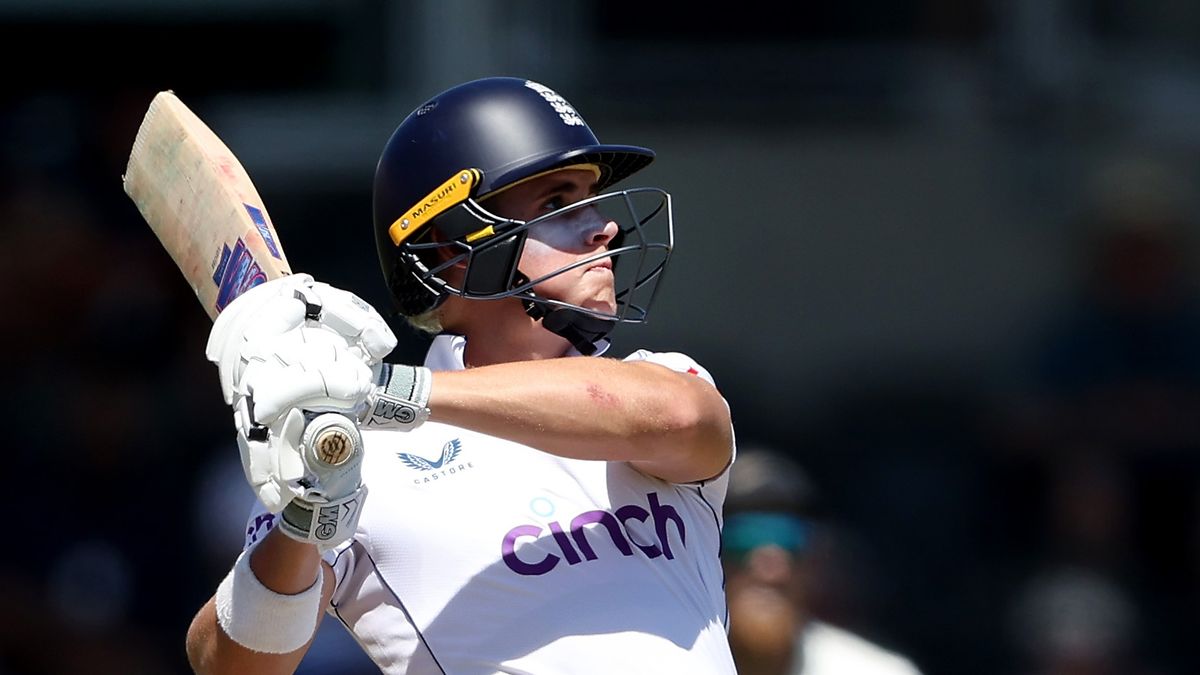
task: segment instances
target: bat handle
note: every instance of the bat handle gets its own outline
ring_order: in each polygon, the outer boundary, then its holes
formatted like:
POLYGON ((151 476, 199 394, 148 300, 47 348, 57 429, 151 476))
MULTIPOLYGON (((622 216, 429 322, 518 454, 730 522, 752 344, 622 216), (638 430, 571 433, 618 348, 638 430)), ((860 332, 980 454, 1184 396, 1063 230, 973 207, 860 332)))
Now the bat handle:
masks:
POLYGON ((309 462, 313 462, 312 466, 337 467, 342 465, 362 451, 362 442, 361 435, 355 420, 344 414, 327 412, 319 414, 310 420, 305 427, 301 440, 302 453, 309 462))

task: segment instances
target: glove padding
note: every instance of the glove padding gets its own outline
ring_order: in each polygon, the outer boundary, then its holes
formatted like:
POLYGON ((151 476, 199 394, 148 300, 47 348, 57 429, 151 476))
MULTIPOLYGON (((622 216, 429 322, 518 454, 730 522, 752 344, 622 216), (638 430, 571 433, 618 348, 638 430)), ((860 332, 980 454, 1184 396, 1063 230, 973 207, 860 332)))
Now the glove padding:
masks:
POLYGON ((356 421, 366 414, 383 369, 382 359, 396 346, 396 338, 382 317, 368 304, 351 293, 315 281, 307 274, 294 274, 259 285, 237 298, 217 317, 206 348, 207 358, 217 364, 224 399, 234 407, 239 449, 245 475, 259 500, 273 513, 281 513, 280 529, 290 537, 328 549, 353 536, 367 491, 361 480, 362 444, 356 421), (321 447, 322 431, 336 427, 340 448, 321 447))
POLYGON ((363 449, 361 437, 355 421, 339 413, 323 413, 312 418, 294 408, 277 421, 285 447, 283 452, 273 452, 270 442, 255 441, 239 433, 239 446, 248 475, 256 454, 265 454, 269 461, 275 458, 300 459, 303 476, 292 483, 282 485, 270 475, 257 491, 261 500, 275 494, 281 495, 280 503, 270 509, 281 514, 279 526, 283 533, 296 540, 317 545, 322 551, 335 547, 354 535, 368 490, 361 480, 363 449))
POLYGON ((368 397, 374 390, 377 374, 341 336, 322 326, 301 326, 280 335, 261 338, 244 344, 241 359, 245 364, 233 390, 234 406, 240 415, 245 414, 246 420, 239 420, 239 428, 249 428, 253 425, 269 426, 290 408, 299 408, 310 411, 338 411, 358 416, 368 397))
POLYGON ((363 413, 375 388, 374 373, 339 335, 323 327, 302 326, 281 335, 262 337, 244 344, 242 351, 247 362, 233 392, 236 429, 246 477, 262 504, 276 514, 294 498, 332 500, 340 499, 359 487, 358 469, 362 454, 335 466, 306 460, 302 441, 307 421, 305 412, 336 412, 355 420, 363 413))
POLYGON ((216 319, 206 347, 206 357, 218 366, 222 391, 226 402, 232 405, 251 355, 245 346, 262 338, 284 334, 303 326, 319 323, 343 338, 350 352, 369 366, 376 366, 394 349, 397 340, 387 323, 374 308, 352 293, 316 281, 308 274, 293 274, 261 284, 245 292, 226 307, 216 319))

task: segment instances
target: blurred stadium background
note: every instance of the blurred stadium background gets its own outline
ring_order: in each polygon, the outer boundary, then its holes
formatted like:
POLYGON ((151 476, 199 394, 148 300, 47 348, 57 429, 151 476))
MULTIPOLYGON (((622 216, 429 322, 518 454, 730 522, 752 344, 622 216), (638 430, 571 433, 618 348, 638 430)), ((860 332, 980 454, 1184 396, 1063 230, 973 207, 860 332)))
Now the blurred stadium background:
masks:
MULTIPOLYGON (((781 447, 802 461, 823 489, 834 524, 816 613, 910 656, 927 673, 1200 673, 1193 611, 1200 598, 1200 314, 1197 309, 1200 124, 1200 4, 1178 0, 870 0, 773 6, 596 0, 568 2, 438 0, 0 0, 0 117, 4 407, 12 413, 3 484, 12 528, 0 581, 9 609, 0 620, 0 674, 182 673, 185 626, 236 555, 247 499, 214 369, 202 358, 208 320, 120 187, 133 133, 154 91, 173 89, 223 136, 256 180, 295 267, 387 307, 371 239, 370 183, 378 151, 402 116, 437 91, 471 77, 506 74, 541 80, 574 103, 602 139, 650 146, 660 154, 643 179, 675 196, 677 252, 649 326, 621 330, 616 345, 686 351, 710 368, 731 404, 740 439, 781 447)), ((301 672, 364 673, 342 635, 324 634, 301 672)), ((398 322, 398 358, 420 359, 424 342, 398 322)))

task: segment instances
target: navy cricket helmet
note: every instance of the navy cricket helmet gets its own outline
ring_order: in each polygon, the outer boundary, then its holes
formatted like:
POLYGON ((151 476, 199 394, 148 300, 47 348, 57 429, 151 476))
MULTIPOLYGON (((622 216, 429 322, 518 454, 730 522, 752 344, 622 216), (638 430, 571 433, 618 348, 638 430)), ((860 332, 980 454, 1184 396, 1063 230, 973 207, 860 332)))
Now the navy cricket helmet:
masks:
POLYGON ((544 327, 569 339, 582 352, 591 353, 617 322, 643 322, 673 245, 670 196, 659 188, 637 188, 604 194, 604 190, 651 163, 655 153, 643 147, 601 144, 579 114, 565 99, 544 85, 520 78, 490 77, 452 87, 419 106, 400 123, 383 149, 374 178, 374 224, 378 254, 387 284, 400 314, 412 317, 438 307, 450 294, 479 301, 519 296, 532 317, 542 319, 544 327), (605 251, 533 280, 522 274, 518 267, 528 228, 578 209, 594 209, 618 224, 619 232, 605 251), (597 174, 596 195, 527 222, 490 213, 485 203, 488 195, 556 169, 589 168, 597 174), (538 296, 532 288, 550 277, 606 257, 612 258, 618 307, 610 314, 538 296), (456 265, 465 268, 461 282, 451 283, 443 273, 456 265), (652 227, 665 224, 665 231, 651 237, 652 227))

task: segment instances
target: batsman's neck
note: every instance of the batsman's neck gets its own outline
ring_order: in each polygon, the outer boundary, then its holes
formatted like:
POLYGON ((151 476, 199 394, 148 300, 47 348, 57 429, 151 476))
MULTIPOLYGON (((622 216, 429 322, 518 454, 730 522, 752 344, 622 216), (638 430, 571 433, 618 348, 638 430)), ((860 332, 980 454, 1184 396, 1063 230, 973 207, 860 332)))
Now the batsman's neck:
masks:
POLYGON ((465 336, 467 340, 464 362, 467 367, 479 367, 493 364, 564 357, 572 347, 567 340, 543 328, 540 321, 534 320, 525 313, 520 300, 513 298, 490 301, 466 300, 452 296, 442 305, 441 322, 446 331, 465 336))

